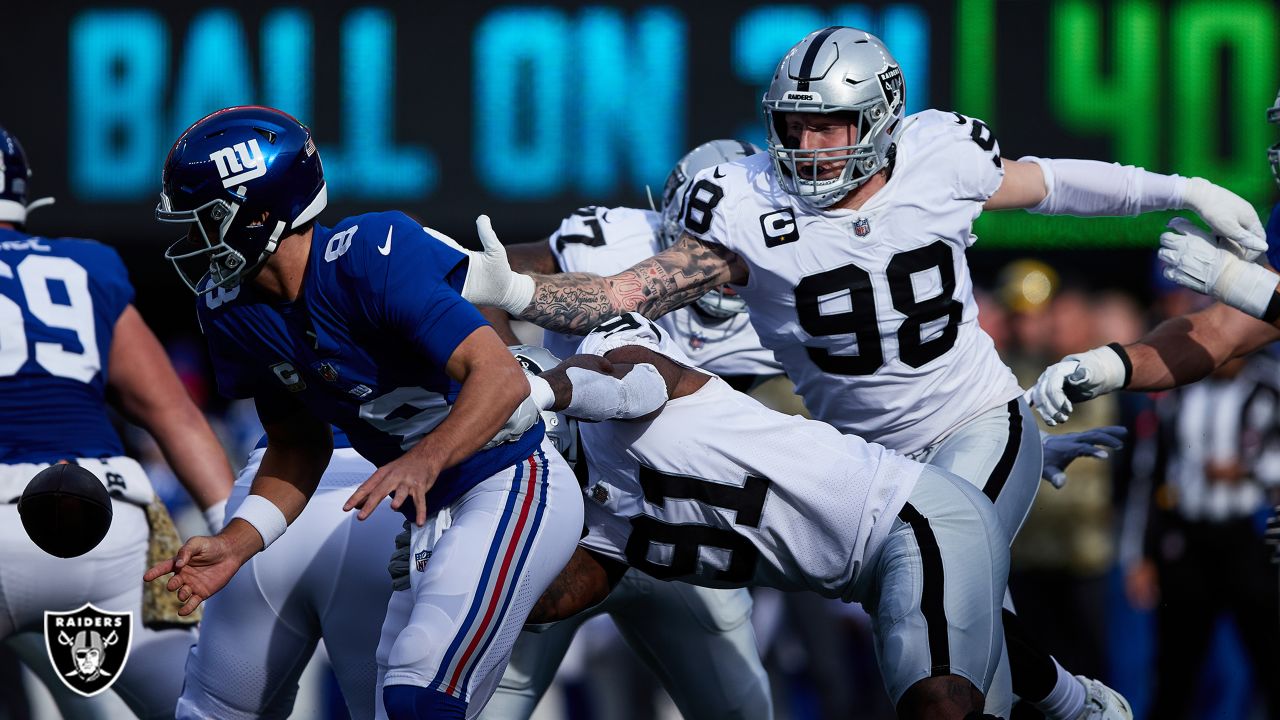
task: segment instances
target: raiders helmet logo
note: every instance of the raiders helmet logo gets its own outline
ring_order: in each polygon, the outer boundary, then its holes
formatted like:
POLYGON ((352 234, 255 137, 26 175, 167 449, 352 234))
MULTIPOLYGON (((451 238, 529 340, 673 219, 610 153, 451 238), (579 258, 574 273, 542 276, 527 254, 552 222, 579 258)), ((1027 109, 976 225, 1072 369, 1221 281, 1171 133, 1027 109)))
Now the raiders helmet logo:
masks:
POLYGON ((70 612, 44 612, 44 631, 46 648, 51 664, 64 684, 73 691, 85 697, 91 697, 105 691, 117 680, 127 661, 131 647, 133 612, 105 612, 87 603, 78 609, 70 612))

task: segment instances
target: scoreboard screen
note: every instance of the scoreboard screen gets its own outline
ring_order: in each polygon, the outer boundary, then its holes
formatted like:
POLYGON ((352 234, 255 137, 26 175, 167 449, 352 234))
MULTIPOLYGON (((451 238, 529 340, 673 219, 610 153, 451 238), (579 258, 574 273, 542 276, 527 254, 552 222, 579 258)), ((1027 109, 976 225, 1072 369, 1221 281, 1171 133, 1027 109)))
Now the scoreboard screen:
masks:
MULTIPOLYGON (((118 243, 158 242, 171 232, 151 220, 164 155, 183 128, 210 111, 234 104, 264 103, 288 111, 313 129, 330 182, 332 215, 393 208, 408 210, 432 226, 468 240, 475 214, 488 213, 507 240, 543 237, 572 209, 587 204, 646 204, 646 188, 659 189, 674 160, 694 145, 719 136, 763 143, 759 99, 781 55, 810 30, 836 23, 864 28, 883 38, 904 68, 909 113, 933 106, 982 118, 992 127, 1006 157, 1033 155, 1104 159, 1210 178, 1262 206, 1274 195, 1265 149, 1280 133, 1264 120, 1280 80, 1280 11, 1271 0, 966 0, 836 4, 491 3, 470 3, 324 4, 323 9, 266 2, 230 2, 201 10, 180 4, 49 3, 10 11, 17 30, 6 33, 7 71, 0 76, 0 123, 22 138, 34 168, 33 193, 58 197, 58 206, 39 219, 40 232, 94 236, 118 243)), ((1133 221, 1045 219, 1018 212, 983 217, 978 232, 989 246, 1153 245, 1160 218, 1133 221)))

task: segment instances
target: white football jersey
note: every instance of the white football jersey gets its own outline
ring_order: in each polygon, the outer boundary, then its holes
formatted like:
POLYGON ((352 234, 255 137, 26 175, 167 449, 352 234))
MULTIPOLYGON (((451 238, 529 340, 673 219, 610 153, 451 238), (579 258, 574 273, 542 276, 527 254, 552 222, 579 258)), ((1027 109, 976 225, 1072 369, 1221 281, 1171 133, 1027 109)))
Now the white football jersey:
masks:
POLYGON ((819 210, 782 190, 770 155, 761 154, 701 171, 682 202, 685 230, 694 237, 725 246, 749 265, 749 280, 741 291, 763 345, 773 350, 814 416, 850 433, 909 454, 929 446, 964 422, 1019 395, 1015 377, 998 356, 990 337, 980 328, 965 251, 975 241, 971 225, 1004 177, 997 145, 985 123, 956 114, 931 110, 907 117, 896 141, 896 159, 888 182, 860 210, 819 210))
MULTIPOLYGON (((622 271, 660 252, 659 233, 662 217, 656 212, 625 207, 607 208, 592 206, 578 210, 563 220, 559 228, 548 240, 561 270, 568 272, 587 272, 605 276, 622 271)), ((655 321, 676 338, 681 347, 697 366, 723 376, 777 375, 782 373, 781 365, 770 351, 763 348, 745 313, 722 321, 705 317, 690 306, 674 311, 655 321)), ((543 340, 544 346, 558 357, 565 358, 574 353, 582 337, 546 331, 543 340)))
MULTIPOLYGON (((582 543, 661 579, 681 579, 714 587, 764 585, 789 590, 811 590, 826 596, 853 600, 860 571, 872 561, 924 467, 885 448, 842 433, 828 424, 773 411, 714 376, 697 392, 669 401, 653 420, 641 422, 579 423, 590 473, 586 493, 588 536, 582 543)), ((690 361, 668 334, 636 313, 609 319, 583 341, 579 352, 603 355, 618 347, 641 344, 687 366, 690 361)))

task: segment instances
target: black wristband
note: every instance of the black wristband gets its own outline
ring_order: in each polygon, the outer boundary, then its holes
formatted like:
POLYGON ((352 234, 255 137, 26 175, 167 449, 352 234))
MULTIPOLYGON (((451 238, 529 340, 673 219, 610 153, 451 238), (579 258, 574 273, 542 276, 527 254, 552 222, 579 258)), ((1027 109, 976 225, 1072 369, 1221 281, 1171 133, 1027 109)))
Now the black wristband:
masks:
POLYGON ((1280 287, 1278 287, 1276 292, 1273 293, 1261 319, 1270 324, 1274 324, 1280 317, 1280 287))
POLYGON ((1124 367, 1124 379, 1120 389, 1126 388, 1129 384, 1132 378, 1133 370, 1132 364, 1127 352, 1121 344, 1115 342, 1107 344, 1107 347, 1113 350, 1119 357, 1124 367))

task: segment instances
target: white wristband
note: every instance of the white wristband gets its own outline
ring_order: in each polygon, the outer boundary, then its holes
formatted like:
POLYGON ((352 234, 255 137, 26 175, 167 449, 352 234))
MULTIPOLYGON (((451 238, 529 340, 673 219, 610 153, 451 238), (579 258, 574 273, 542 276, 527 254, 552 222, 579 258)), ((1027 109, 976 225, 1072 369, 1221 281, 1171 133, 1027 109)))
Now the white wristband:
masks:
POLYGON ((214 503, 204 510, 202 512, 204 518, 211 534, 217 534, 225 525, 225 511, 228 500, 224 499, 214 503))
POLYGON ((282 511, 271 501, 260 495, 250 494, 245 499, 233 515, 232 519, 239 518, 247 522, 257 530, 262 538, 265 550, 287 530, 287 521, 282 511))
POLYGON ((529 306, 533 299, 536 285, 532 277, 518 273, 514 273, 510 283, 497 304, 510 315, 517 317, 529 306))
POLYGON ((570 367, 565 372, 572 385, 572 398, 564 413, 568 416, 590 421, 600 421, 614 419, 635 419, 661 408, 668 398, 665 380, 655 366, 649 363, 637 363, 621 380, 612 376, 578 367, 570 367))
POLYGON ((539 376, 532 375, 527 378, 530 386, 530 397, 540 410, 549 410, 554 405, 555 397, 553 390, 547 381, 539 376))
POLYGON ((1213 293, 1225 304, 1240 310, 1255 318, 1263 318, 1280 282, 1280 276, 1260 265, 1231 257, 1231 262, 1227 263, 1213 288, 1213 293))

